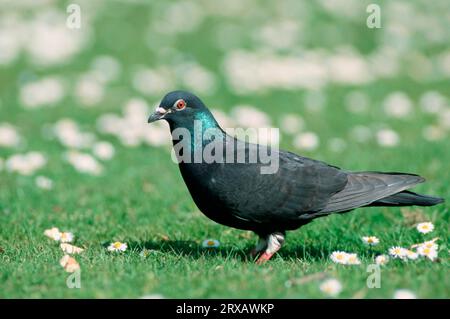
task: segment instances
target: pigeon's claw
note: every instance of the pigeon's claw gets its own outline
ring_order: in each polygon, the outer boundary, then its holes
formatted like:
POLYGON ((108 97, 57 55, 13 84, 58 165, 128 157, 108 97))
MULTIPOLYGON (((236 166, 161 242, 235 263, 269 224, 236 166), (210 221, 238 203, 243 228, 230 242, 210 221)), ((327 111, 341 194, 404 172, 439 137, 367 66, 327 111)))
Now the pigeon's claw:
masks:
POLYGON ((272 234, 271 234, 267 237, 266 241, 267 243, 265 251, 260 255, 256 262, 258 264, 262 264, 268 261, 282 246, 285 240, 285 236, 283 233, 277 232, 272 234))

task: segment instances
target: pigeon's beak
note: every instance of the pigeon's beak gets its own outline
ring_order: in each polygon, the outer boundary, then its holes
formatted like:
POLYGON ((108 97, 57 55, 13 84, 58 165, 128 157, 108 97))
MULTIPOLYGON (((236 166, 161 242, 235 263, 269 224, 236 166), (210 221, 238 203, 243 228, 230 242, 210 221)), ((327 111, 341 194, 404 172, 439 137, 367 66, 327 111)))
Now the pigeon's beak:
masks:
POLYGON ((151 123, 160 120, 164 118, 166 114, 170 113, 171 112, 161 107, 158 107, 153 114, 150 115, 148 119, 148 123, 151 123))

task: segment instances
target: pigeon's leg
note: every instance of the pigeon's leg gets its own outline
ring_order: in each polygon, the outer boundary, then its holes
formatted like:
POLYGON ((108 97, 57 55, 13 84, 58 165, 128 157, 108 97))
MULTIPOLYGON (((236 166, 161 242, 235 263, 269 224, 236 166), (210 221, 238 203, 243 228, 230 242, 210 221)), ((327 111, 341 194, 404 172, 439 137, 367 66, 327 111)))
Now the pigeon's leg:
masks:
POLYGON ((267 248, 268 244, 268 236, 259 236, 259 238, 258 242, 255 247, 251 250, 250 255, 251 258, 254 259, 256 257, 267 248))
POLYGON ((264 252, 262 253, 256 262, 256 263, 260 264, 264 263, 270 259, 282 246, 285 240, 285 234, 280 232, 276 232, 271 234, 267 237, 267 239, 268 245, 264 252))

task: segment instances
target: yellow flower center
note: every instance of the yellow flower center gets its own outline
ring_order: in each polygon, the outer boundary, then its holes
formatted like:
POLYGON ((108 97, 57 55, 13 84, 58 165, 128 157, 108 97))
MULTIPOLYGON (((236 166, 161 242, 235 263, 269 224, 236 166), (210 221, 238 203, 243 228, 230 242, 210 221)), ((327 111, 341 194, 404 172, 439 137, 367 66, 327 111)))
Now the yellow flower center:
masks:
POLYGON ((207 245, 210 246, 214 246, 215 244, 215 242, 211 240, 207 242, 207 245))
POLYGON ((120 248, 122 244, 119 242, 115 242, 113 245, 114 248, 119 249, 120 248))

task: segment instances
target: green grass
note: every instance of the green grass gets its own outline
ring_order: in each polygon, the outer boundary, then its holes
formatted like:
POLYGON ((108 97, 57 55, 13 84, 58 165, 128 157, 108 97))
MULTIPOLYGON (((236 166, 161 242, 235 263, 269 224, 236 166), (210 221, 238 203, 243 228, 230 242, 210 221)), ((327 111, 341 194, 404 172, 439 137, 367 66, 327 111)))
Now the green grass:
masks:
MULTIPOLYGON (((434 142, 426 142, 421 135, 422 128, 435 122, 435 117, 421 113, 417 105, 411 117, 406 120, 397 120, 385 117, 380 106, 385 95, 396 90, 404 90, 416 103, 423 92, 433 89, 448 94, 448 81, 418 83, 404 74, 391 80, 379 81, 359 87, 371 100, 370 111, 362 115, 349 115, 343 106, 344 95, 356 87, 334 85, 323 90, 328 100, 321 112, 309 112, 301 103, 305 91, 272 91, 265 94, 236 95, 228 88, 220 67, 224 53, 215 47, 214 30, 226 22, 242 26, 243 38, 250 39, 255 17, 208 17, 197 31, 176 36, 155 35, 155 45, 170 46, 186 59, 193 58, 216 73, 219 88, 213 95, 204 97, 206 104, 228 110, 237 103, 251 103, 268 113, 276 122, 284 112, 299 113, 305 118, 306 128, 320 135, 321 145, 316 151, 304 154, 350 170, 373 170, 412 172, 427 177, 427 183, 417 187, 416 191, 445 197, 447 204, 426 208, 369 208, 319 219, 296 231, 288 233, 287 243, 271 261, 259 267, 245 257, 256 241, 254 235, 218 225, 204 217, 194 205, 174 163, 165 149, 146 146, 125 148, 116 139, 100 135, 101 139, 111 141, 117 149, 114 159, 104 164, 106 170, 100 177, 81 175, 61 158, 65 148, 56 141, 42 137, 42 127, 64 117, 74 118, 86 130, 94 132, 96 118, 104 112, 119 112, 125 101, 140 95, 130 87, 132 68, 138 64, 154 66, 172 63, 173 55, 166 56, 144 44, 145 30, 163 6, 162 0, 158 5, 112 3, 101 6, 93 23, 96 40, 69 63, 59 68, 36 68, 23 57, 0 71, 0 120, 17 126, 26 143, 18 150, 0 148, 0 157, 4 158, 16 152, 35 150, 45 152, 49 163, 36 174, 52 177, 55 184, 52 191, 39 190, 33 178, 0 171, 0 298, 134 298, 158 293, 168 298, 323 298, 318 279, 286 288, 286 281, 320 273, 339 279, 344 287, 340 297, 391 298, 397 289, 409 289, 422 298, 450 298, 447 243, 449 223, 450 179, 448 138, 434 142), (100 53, 115 56, 122 64, 123 76, 107 88, 105 99, 95 108, 81 108, 70 95, 52 109, 23 110, 18 100, 18 75, 29 72, 40 75, 56 74, 63 76, 70 84, 100 53), (381 270, 381 289, 368 289, 366 268, 376 255, 387 252, 388 247, 399 245, 406 247, 439 236, 440 258, 436 263, 423 259, 408 262, 392 261, 381 270), (44 230, 54 226, 74 232, 75 244, 87 248, 84 253, 76 257, 81 266, 81 289, 67 289, 66 284, 67 275, 58 263, 62 254, 57 244, 43 235, 44 230), (403 142, 396 148, 380 148, 375 142, 355 143, 349 135, 349 128, 359 124, 375 127, 384 122, 398 132, 403 142), (358 253, 363 263, 358 266, 334 265, 328 257, 335 249, 358 253), (335 135, 349 142, 345 152, 333 153, 326 146, 326 141, 335 135), (104 246, 116 240, 128 243, 129 249, 122 254, 109 253, 104 246), (433 233, 422 236, 413 226, 420 221, 432 221, 436 227, 433 233), (222 244, 216 251, 206 251, 200 247, 205 238, 217 238, 222 244), (380 244, 371 250, 360 241, 365 234, 380 237, 380 244), (146 259, 139 255, 143 247, 153 251, 146 259), (130 18, 134 27, 130 30, 130 18)), ((344 18, 331 17, 318 6, 309 11, 317 14, 318 20, 307 19, 305 28, 310 31, 303 43, 309 47, 334 47, 340 39, 364 52, 377 46, 375 37, 366 28, 346 22, 344 18), (323 25, 350 30, 348 38, 327 40, 311 35, 323 25)), ((283 136, 282 147, 296 152, 289 137, 283 136)), ((258 14, 269 18, 276 9, 269 7, 258 14)), ((428 52, 439 52, 440 48, 422 43, 428 52)), ((157 101, 162 96, 150 96, 149 103, 157 101)), ((244 41, 250 50, 256 47, 244 41)))

